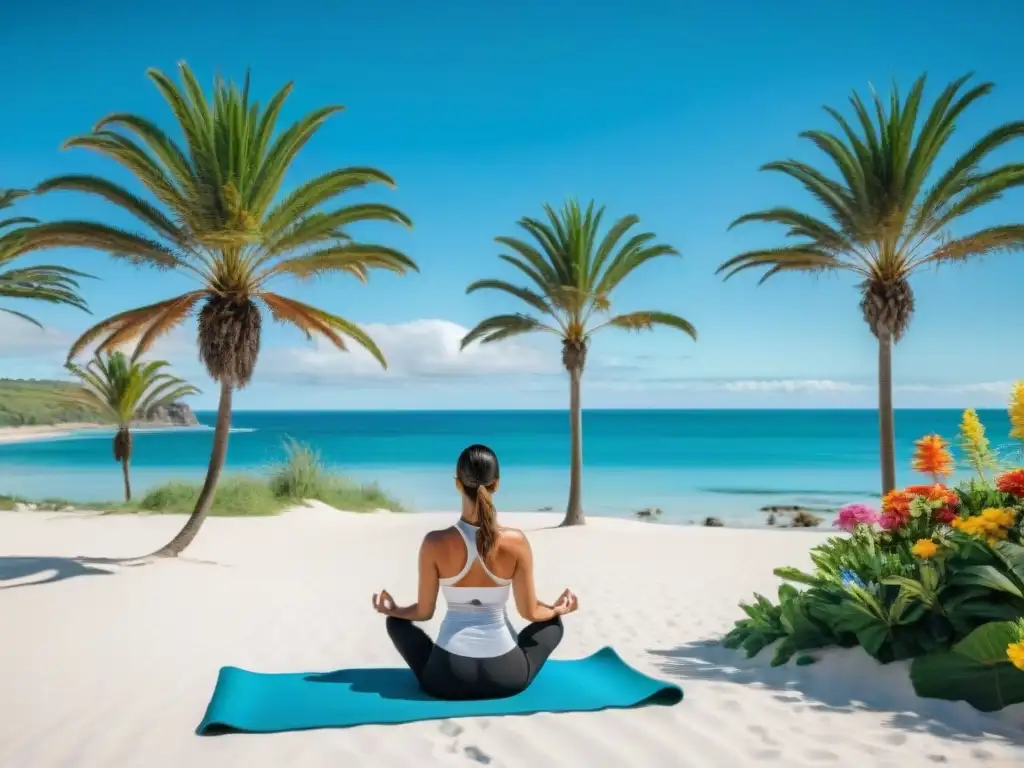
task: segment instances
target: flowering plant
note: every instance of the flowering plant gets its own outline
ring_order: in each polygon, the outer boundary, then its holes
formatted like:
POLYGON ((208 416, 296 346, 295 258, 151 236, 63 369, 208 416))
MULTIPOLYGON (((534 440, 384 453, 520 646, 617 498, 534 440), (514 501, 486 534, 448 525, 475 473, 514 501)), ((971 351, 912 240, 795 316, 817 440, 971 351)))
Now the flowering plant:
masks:
POLYGON ((852 533, 860 526, 874 526, 880 522, 881 517, 878 511, 867 505, 859 503, 850 503, 840 508, 834 521, 833 525, 841 530, 852 533))

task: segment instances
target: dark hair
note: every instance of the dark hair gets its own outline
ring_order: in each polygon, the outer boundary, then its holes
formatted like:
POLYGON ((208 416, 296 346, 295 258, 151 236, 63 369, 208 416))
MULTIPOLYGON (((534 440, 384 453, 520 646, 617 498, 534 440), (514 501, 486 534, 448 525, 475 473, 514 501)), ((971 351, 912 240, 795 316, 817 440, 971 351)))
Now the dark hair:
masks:
POLYGON ((475 503, 478 519, 477 548, 481 557, 486 558, 495 544, 498 534, 497 514, 492 497, 500 476, 499 463, 495 452, 485 445, 473 444, 462 451, 457 462, 456 475, 466 496, 475 503))

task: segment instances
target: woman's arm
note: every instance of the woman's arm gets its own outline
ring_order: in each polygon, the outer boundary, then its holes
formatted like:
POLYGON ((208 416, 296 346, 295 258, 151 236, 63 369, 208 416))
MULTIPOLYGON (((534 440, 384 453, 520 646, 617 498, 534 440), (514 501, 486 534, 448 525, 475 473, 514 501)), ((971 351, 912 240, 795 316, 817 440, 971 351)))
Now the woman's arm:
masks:
POLYGON ((512 583, 515 602, 518 612, 523 619, 532 622, 543 622, 562 614, 553 607, 541 602, 537 598, 535 588, 532 550, 526 536, 519 531, 513 531, 506 529, 507 534, 511 534, 517 537, 515 543, 517 560, 512 583))
POLYGON ((432 618, 435 610, 439 586, 439 576, 437 568, 432 538, 429 534, 422 543, 419 554, 419 575, 418 598, 416 602, 406 607, 396 607, 388 614, 396 618, 419 622, 428 620, 432 618))

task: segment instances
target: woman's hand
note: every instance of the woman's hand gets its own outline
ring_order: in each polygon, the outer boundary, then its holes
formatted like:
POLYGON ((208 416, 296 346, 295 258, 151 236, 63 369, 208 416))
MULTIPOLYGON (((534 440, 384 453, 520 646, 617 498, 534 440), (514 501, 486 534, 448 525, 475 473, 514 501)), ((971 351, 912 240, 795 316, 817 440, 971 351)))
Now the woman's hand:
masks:
POLYGON ((375 611, 386 616, 392 616, 397 608, 395 601, 386 590, 382 590, 379 594, 373 594, 373 606, 375 611))
POLYGON ((553 604, 552 609, 558 617, 574 612, 578 609, 578 600, 575 594, 567 588, 560 596, 557 601, 553 604))

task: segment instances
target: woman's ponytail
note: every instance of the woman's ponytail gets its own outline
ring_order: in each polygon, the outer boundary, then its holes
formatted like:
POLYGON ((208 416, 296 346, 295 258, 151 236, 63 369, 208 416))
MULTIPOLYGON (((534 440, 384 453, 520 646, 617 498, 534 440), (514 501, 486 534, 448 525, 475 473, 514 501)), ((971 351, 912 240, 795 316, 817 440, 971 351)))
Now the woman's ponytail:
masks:
POLYGON ((490 489, 485 485, 477 486, 475 502, 478 521, 477 546, 480 557, 485 560, 490 553, 496 543, 499 531, 497 520, 497 515, 490 489))

